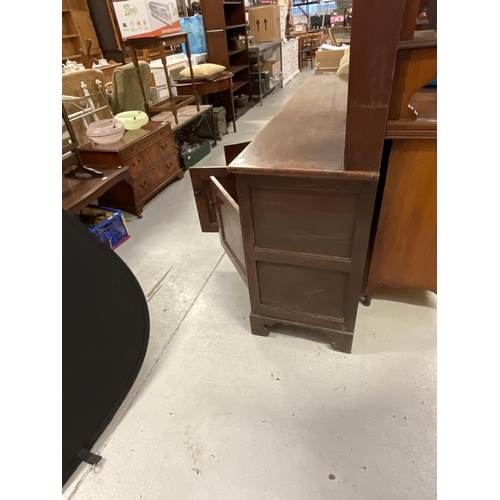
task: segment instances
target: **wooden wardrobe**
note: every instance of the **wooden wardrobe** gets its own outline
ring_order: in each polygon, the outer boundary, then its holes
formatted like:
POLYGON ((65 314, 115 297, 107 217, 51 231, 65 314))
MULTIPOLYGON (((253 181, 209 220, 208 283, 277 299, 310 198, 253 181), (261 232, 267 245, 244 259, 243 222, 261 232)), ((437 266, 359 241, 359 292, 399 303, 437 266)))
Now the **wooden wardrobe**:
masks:
POLYGON ((374 292, 378 287, 419 288, 437 293, 437 86, 425 86, 437 79, 437 30, 415 31, 413 21, 420 5, 419 0, 407 0, 405 7, 405 14, 397 47, 397 55, 391 93, 389 113, 385 134, 385 154, 381 162, 380 179, 370 246, 368 255, 363 303, 369 305, 374 292))

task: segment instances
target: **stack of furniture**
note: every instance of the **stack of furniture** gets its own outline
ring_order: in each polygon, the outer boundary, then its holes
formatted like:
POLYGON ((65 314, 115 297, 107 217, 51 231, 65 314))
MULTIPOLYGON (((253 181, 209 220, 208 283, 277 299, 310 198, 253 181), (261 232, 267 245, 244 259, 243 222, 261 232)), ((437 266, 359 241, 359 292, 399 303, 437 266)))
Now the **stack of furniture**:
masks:
POLYGON ((178 125, 177 110, 190 104, 195 103, 198 111, 200 110, 192 66, 190 47, 187 32, 178 33, 167 35, 126 39, 125 44, 129 49, 130 54, 137 73, 137 81, 140 87, 143 99, 145 112, 150 116, 166 111, 172 112, 176 124, 178 125), (142 50, 154 49, 158 50, 163 67, 169 95, 153 105, 148 104, 150 96, 147 93, 140 73, 138 51, 142 50), (192 89, 192 95, 181 95, 177 96, 173 95, 171 81, 167 65, 167 55, 166 46, 177 46, 183 44, 185 45, 190 73, 192 89))
MULTIPOLYGON (((222 65, 233 74, 232 88, 224 94, 223 102, 228 114, 231 112, 234 96, 244 94, 251 96, 251 85, 246 22, 244 0, 201 0, 201 7, 209 62, 222 65), (244 36, 244 43, 238 47, 234 41, 239 35, 244 36)), ((250 98, 248 104, 240 108, 236 108, 236 118, 242 115, 254 105, 250 98)))
MULTIPOLYGON (((89 11, 87 4, 85 0, 62 0, 62 62, 64 63, 68 60, 72 60, 81 63, 89 57, 99 59, 103 57, 89 11), (88 44, 87 40, 90 40, 90 49, 87 55, 87 50, 88 44)), ((86 67, 91 67, 91 63, 86 65, 86 67)))
POLYGON ((345 352, 351 352, 358 306, 363 288, 363 278, 371 231, 372 218, 386 139, 393 78, 402 28, 408 26, 414 31, 417 16, 410 10, 413 0, 387 0, 383 11, 376 5, 355 1, 356 16, 353 23, 349 83, 335 76, 315 76, 310 78, 257 136, 228 166, 191 168, 191 177, 202 231, 219 231, 223 248, 248 287, 251 305, 250 322, 252 333, 267 336, 276 323, 315 330, 331 342, 332 348, 345 352), (372 65, 373 60, 383 60, 384 64, 372 65))

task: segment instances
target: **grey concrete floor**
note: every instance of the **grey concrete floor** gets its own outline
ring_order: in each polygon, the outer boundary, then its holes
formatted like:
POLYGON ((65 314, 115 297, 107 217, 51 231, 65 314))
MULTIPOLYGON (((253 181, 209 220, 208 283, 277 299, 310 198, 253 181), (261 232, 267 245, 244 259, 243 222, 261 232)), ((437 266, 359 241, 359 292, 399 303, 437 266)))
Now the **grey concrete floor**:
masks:
MULTIPOLYGON (((135 383, 120 410, 93 450, 105 457, 96 471, 83 464, 63 490, 63 498, 76 500, 113 499, 189 500, 200 499, 273 499, 420 500, 436 498, 436 297, 429 292, 380 290, 368 308, 360 305, 352 355, 337 353, 319 339, 305 338, 302 332, 282 329, 265 338, 251 335, 248 320, 250 307, 247 289, 220 246, 218 234, 200 232, 189 174, 181 181, 175 182, 146 205, 143 219, 127 216, 131 237, 117 252, 137 277, 147 297, 151 320, 150 342, 145 362, 135 383)), ((306 70, 288 85, 267 97, 262 107, 256 106, 237 122, 238 133, 228 133, 201 165, 224 165, 223 145, 252 139, 312 73, 306 70)))

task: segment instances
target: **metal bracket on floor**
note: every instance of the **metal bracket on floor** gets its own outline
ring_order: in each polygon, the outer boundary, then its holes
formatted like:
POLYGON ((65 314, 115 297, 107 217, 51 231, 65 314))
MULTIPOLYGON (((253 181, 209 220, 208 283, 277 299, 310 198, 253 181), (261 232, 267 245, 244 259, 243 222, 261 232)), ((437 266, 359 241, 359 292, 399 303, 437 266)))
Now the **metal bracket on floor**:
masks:
POLYGON ((84 462, 89 464, 93 466, 94 470, 96 466, 101 460, 102 456, 93 453, 89 450, 85 448, 82 448, 77 455, 77 457, 81 459, 84 462))

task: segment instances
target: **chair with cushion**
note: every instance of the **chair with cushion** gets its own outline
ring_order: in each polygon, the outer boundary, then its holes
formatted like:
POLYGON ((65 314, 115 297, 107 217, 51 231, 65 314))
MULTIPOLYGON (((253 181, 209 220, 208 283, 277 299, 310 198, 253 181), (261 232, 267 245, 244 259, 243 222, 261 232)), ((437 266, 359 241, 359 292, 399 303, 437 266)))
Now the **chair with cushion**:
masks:
MULTIPOLYGON (((129 63, 115 69, 112 76, 111 107, 115 115, 125 111, 145 111, 144 101, 141 88, 138 82, 137 71, 133 63, 129 63)), ((142 82, 147 101, 151 104, 151 72, 150 65, 144 61, 139 61, 139 69, 142 82)))

